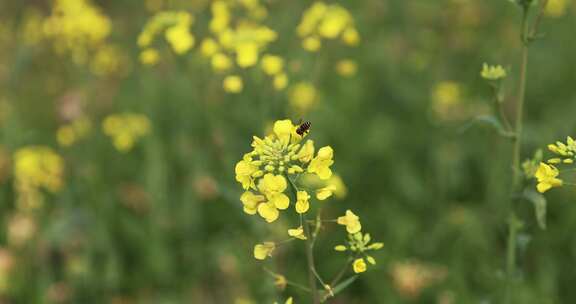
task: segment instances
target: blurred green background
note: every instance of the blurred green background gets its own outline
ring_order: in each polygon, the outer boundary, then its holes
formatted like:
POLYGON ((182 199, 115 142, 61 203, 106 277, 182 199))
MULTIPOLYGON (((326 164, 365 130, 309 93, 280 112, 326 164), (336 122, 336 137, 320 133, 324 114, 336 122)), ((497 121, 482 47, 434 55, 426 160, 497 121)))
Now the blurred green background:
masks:
MULTIPOLYGON (((262 136, 275 119, 311 120, 311 137, 320 145, 331 145, 335 152, 335 169, 347 187, 346 197, 327 201, 327 216, 333 218, 352 208, 359 215, 366 230, 386 246, 374 256, 379 262, 331 303, 502 303, 507 207, 509 190, 511 145, 488 127, 474 127, 464 132, 462 127, 475 116, 490 113, 490 88, 479 74, 483 62, 505 66, 509 75, 502 85, 507 109, 513 109, 519 67, 519 9, 509 1, 442 0, 430 1, 379 0, 333 1, 348 10, 361 37, 357 47, 327 40, 317 52, 304 51, 296 29, 304 12, 314 1, 261 1, 268 14, 260 22, 275 31, 278 37, 261 51, 283 57, 288 87, 277 91, 258 67, 240 71, 243 81, 242 93, 228 94, 222 87, 224 75, 214 72, 200 49, 202 39, 210 35, 211 0, 79 1, 111 22, 109 32, 100 38, 64 37, 83 29, 75 26, 55 33, 46 24, 51 17, 64 17, 53 8, 68 1, 0 1, 0 303, 272 303, 293 296, 296 303, 308 303, 308 296, 294 289, 279 290, 263 267, 284 274, 291 280, 305 282, 302 243, 291 243, 270 260, 257 262, 252 255, 253 244, 282 235, 292 224, 284 220, 271 225, 243 213, 239 199, 242 189, 234 180, 234 165, 250 148, 252 135, 262 136), (161 38, 157 39, 159 58, 154 66, 142 64, 137 39, 148 19, 163 10, 189 12, 195 19, 191 29, 196 41, 193 48, 177 55, 161 38), (43 146, 62 158, 62 172, 50 177, 63 183, 54 189, 32 189, 17 178, 18 150, 43 146), (116 143, 101 125, 108 117, 124 113, 137 113, 148 125, 142 136, 116 143), (348 70, 342 72, 342 60, 347 60, 348 70)), ((569 0, 553 0, 542 25, 545 38, 535 43, 530 54, 523 158, 530 157, 535 149, 574 133, 576 106, 576 4, 569 0)), ((565 187, 548 193, 548 229, 538 229, 530 203, 519 207, 525 225, 520 236, 516 303, 571 303, 575 302, 576 210, 573 188, 565 187)), ((341 231, 328 226, 316 248, 319 271, 331 278, 346 259, 331 249, 345 238, 341 231)), ((99 27, 88 22, 87 30, 99 27)))

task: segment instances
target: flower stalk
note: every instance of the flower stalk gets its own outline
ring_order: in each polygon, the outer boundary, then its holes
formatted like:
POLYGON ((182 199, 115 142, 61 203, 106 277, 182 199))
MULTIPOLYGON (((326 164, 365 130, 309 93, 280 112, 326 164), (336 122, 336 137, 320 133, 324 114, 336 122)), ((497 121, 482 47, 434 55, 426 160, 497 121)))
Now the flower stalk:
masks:
POLYGON ((531 28, 529 22, 530 10, 531 6, 527 3, 522 4, 521 39, 522 45, 521 52, 520 75, 517 99, 515 110, 515 122, 512 153, 512 194, 510 198, 508 224, 508 233, 506 263, 506 282, 505 303, 513 303, 514 277, 516 270, 516 262, 517 250, 516 241, 518 232, 521 227, 521 223, 517 217, 515 209, 516 194, 521 192, 522 182, 522 170, 520 162, 523 130, 523 117, 526 95, 527 70, 528 66, 529 50, 530 45, 537 37, 538 28, 548 1, 545 0, 541 2, 538 14, 531 28))

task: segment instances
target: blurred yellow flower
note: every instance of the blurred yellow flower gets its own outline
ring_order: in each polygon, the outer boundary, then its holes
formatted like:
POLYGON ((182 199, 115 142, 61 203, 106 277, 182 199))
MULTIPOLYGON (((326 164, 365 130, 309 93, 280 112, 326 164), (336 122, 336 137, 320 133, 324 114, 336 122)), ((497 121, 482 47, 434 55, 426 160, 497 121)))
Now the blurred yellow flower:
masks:
POLYGON ((349 59, 345 59, 337 62, 336 67, 336 71, 340 76, 345 77, 351 77, 357 74, 357 65, 355 61, 349 59))
POLYGON ((146 49, 151 46, 155 38, 163 33, 164 37, 173 50, 177 54, 183 54, 189 51, 195 44, 195 37, 191 32, 191 28, 194 22, 194 18, 190 13, 183 11, 164 11, 156 14, 147 21, 138 37, 138 45, 142 48, 146 49))
POLYGON ((18 149, 15 153, 14 158, 14 168, 15 184, 17 189, 32 190, 36 190, 45 189, 51 192, 56 192, 60 190, 63 184, 64 162, 61 156, 48 147, 40 146, 30 146, 18 149))
POLYGON ((126 64, 126 59, 120 48, 109 44, 100 47, 96 50, 91 60, 90 64, 90 68, 92 72, 96 75, 100 76, 111 75, 117 72, 123 71, 122 69, 126 64))
POLYGON ((444 81, 437 84, 433 89, 432 95, 432 99, 435 105, 444 106, 452 105, 460 102, 461 94, 461 87, 458 83, 451 81, 444 81))
POLYGON ((501 66, 500 65, 492 66, 491 66, 484 62, 483 67, 481 73, 482 78, 489 80, 494 80, 492 81, 499 80, 505 78, 507 74, 505 69, 501 66))
POLYGON ((313 36, 312 37, 308 37, 303 40, 302 43, 302 47, 306 50, 310 52, 316 52, 321 48, 322 44, 320 38, 313 36))
POLYGON ((214 39, 210 38, 205 38, 202 42, 200 48, 202 55, 207 56, 205 57, 210 57, 214 55, 218 52, 220 48, 216 41, 214 39))
POLYGON ((214 71, 221 72, 229 70, 232 66, 232 60, 226 55, 222 53, 215 53, 211 58, 211 63, 214 70, 214 71))
POLYGON ((276 248, 276 244, 273 242, 263 242, 265 243, 255 245, 253 253, 254 257, 259 260, 264 260, 268 257, 271 257, 273 252, 276 248))
POLYGON ((151 128, 149 119, 145 115, 132 113, 123 113, 106 116, 102 124, 103 133, 112 138, 114 147, 119 151, 125 153, 131 150, 139 139, 149 134, 151 128))
POLYGON ((180 23, 171 27, 166 30, 165 35, 166 39, 170 44, 173 50, 178 54, 184 54, 194 46, 195 40, 194 36, 190 33, 189 28, 192 22, 183 22, 185 23, 180 23))
POLYGON ((262 69, 266 74, 271 76, 276 75, 282 72, 284 64, 284 60, 279 56, 269 55, 264 55, 261 62, 262 66, 262 69))
POLYGON ((288 96, 290 105, 294 110, 300 114, 304 114, 311 110, 318 102, 318 94, 316 89, 311 83, 305 82, 300 82, 293 85, 288 92, 288 96))
POLYGON ((346 226, 347 233, 354 234, 361 231, 361 224, 358 216, 354 214, 351 210, 347 210, 344 216, 338 217, 336 222, 340 225, 342 225, 346 226))
POLYGON ((559 170, 555 166, 551 165, 541 162, 534 176, 537 178, 538 182, 537 186, 537 190, 541 193, 543 193, 554 187, 559 187, 563 185, 563 181, 557 177, 559 174, 559 170))
POLYGON ((223 87, 226 92, 231 93, 238 93, 242 92, 243 88, 243 82, 241 77, 235 75, 225 76, 223 83, 223 87))
POLYGON ((80 117, 82 118, 77 119, 72 122, 62 126, 58 128, 57 133, 57 140, 59 145, 65 147, 71 146, 80 140, 86 137, 90 131, 92 127, 90 120, 85 117, 80 117))
POLYGON ((564 16, 569 8, 570 2, 570 0, 548 0, 547 7, 546 5, 545 13, 547 16, 556 18, 564 16))
POLYGON ((288 83, 288 76, 284 73, 280 73, 276 75, 275 74, 273 81, 273 85, 275 89, 279 91, 284 89, 287 87, 288 83))
POLYGON ((313 4, 303 13, 302 18, 297 28, 297 33, 302 39, 302 45, 304 49, 313 52, 318 51, 322 45, 321 38, 333 40, 339 38, 347 45, 351 46, 355 46, 359 43, 360 37, 355 27, 352 15, 343 7, 337 4, 325 4, 324 2, 318 1, 313 4))
POLYGON ((95 49, 104 42, 109 35, 112 27, 110 19, 106 16, 88 0, 55 0, 52 9, 52 14, 43 21, 43 31, 45 36, 53 41, 54 47, 57 52, 62 54, 69 53, 75 63, 82 64, 87 61, 89 52, 95 49))
POLYGON ((141 63, 145 65, 154 65, 159 62, 160 57, 159 53, 156 49, 152 48, 147 48, 143 50, 142 50, 139 57, 141 63))

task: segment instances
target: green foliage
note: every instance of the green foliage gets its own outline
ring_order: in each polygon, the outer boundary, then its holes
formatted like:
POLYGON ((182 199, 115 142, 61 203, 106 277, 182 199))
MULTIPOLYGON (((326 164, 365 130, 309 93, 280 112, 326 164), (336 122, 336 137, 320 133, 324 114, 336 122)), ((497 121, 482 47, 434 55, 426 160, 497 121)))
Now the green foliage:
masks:
MULTIPOLYGON (((136 38, 152 13, 144 4, 156 1, 94 1, 112 21, 112 33, 107 40, 121 50, 126 61, 120 72, 102 76, 94 74, 89 67, 76 65, 67 55, 59 55, 49 43, 29 45, 21 27, 32 9, 47 16, 51 1, 0 1, 0 265, 0 301, 18 303, 233 303, 242 299, 265 304, 294 295, 295 303, 308 303, 308 293, 291 285, 281 292, 252 257, 253 244, 270 236, 266 225, 247 217, 242 211, 239 188, 234 179, 234 164, 249 147, 252 134, 262 134, 270 122, 287 117, 312 121, 311 132, 318 141, 335 148, 335 168, 348 188, 346 198, 333 201, 327 218, 335 218, 353 206, 368 231, 386 244, 376 257, 379 263, 352 283, 338 296, 338 303, 499 303, 505 283, 506 206, 510 195, 510 138, 502 138, 502 122, 494 118, 486 85, 479 73, 484 62, 502 63, 509 73, 501 88, 511 98, 503 100, 506 113, 510 114, 517 88, 519 52, 518 8, 506 1, 437 1, 373 0, 338 2, 351 11, 362 40, 357 48, 346 48, 327 42, 318 54, 303 51, 294 29, 309 1, 271 1, 267 25, 284 37, 268 49, 286 58, 292 84, 309 81, 317 88, 319 101, 313 110, 303 113, 289 106, 288 91, 276 92, 262 74, 246 71, 243 93, 229 96, 222 91, 220 77, 200 55, 178 56, 163 48, 162 63, 155 67, 141 66, 136 38), (44 205, 33 213, 34 231, 30 240, 20 247, 14 244, 14 228, 31 227, 18 214, 12 156, 18 149, 31 145, 49 146, 65 158, 64 186, 58 194, 43 191, 44 205), (100 124, 110 114, 127 112, 145 114, 151 121, 151 131, 127 153, 118 152, 100 124), (72 147, 59 146, 55 134, 78 105, 92 123, 92 133, 72 147), (456 82, 460 88, 458 97, 447 103, 435 101, 433 92, 439 83, 456 82), (341 77, 333 68, 344 57, 355 61, 359 69, 354 77, 341 77), (401 278, 415 278, 413 269, 427 270, 426 284, 409 285, 401 278), (491 128, 469 128, 462 134, 460 128, 475 119, 491 128)), ((522 304, 571 303, 576 299, 572 269, 576 208, 573 188, 565 187, 547 192, 549 203, 537 192, 524 192, 529 204, 518 204, 524 234, 532 240, 519 253, 516 298, 522 304)), ((523 151, 530 151, 573 133, 576 128, 575 55, 576 6, 572 0, 561 16, 543 19, 541 30, 547 34, 532 45, 528 80, 523 151)), ((266 268, 304 282, 305 258, 300 247, 282 252, 266 268)), ((315 252, 324 273, 337 274, 346 257, 334 254, 334 242, 319 238, 315 252)), ((196 17, 193 31, 207 32, 206 1, 158 1, 166 9, 192 11, 196 17)))

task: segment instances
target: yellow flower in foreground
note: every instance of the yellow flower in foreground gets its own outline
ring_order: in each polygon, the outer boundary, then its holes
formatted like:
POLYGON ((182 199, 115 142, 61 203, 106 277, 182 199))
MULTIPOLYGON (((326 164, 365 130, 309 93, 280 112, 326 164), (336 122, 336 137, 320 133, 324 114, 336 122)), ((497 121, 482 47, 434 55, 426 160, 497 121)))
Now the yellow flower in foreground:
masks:
POLYGON ((333 158, 333 150, 330 146, 326 146, 321 148, 318 152, 316 158, 312 159, 308 167, 308 172, 317 174, 320 179, 325 180, 329 179, 332 175, 332 170, 331 172, 330 166, 334 163, 333 158))
POLYGON ((243 89, 243 82, 241 77, 234 75, 230 75, 225 78, 223 82, 223 87, 226 92, 231 93, 240 93, 243 89))
POLYGON ((261 179, 258 185, 260 192, 264 194, 270 203, 271 203, 278 209, 285 210, 289 205, 289 197, 282 193, 287 189, 287 183, 285 178, 281 175, 276 175, 268 173, 261 179))
POLYGON ((299 227, 295 229, 289 229, 288 232, 289 236, 290 236, 294 237, 298 239, 305 240, 307 239, 304 233, 304 230, 302 226, 299 227))
POLYGON ((242 184, 243 189, 255 188, 254 180, 254 176, 258 171, 259 169, 257 165, 253 163, 253 161, 248 157, 238 162, 235 167, 236 180, 242 184))
POLYGON ((265 202, 267 203, 262 203, 258 205, 258 214, 263 218, 269 223, 274 222, 279 216, 279 212, 277 208, 274 204, 270 202, 265 202))
POLYGON ((507 72, 506 71, 502 66, 498 65, 494 66, 490 66, 486 63, 484 63, 483 66, 481 73, 482 78, 489 80, 497 80, 505 78, 507 76, 507 72))
POLYGON ((537 178, 538 182, 537 186, 537 190, 541 193, 543 193, 554 187, 558 187, 562 186, 563 182, 561 179, 557 178, 559 174, 559 170, 555 166, 551 165, 541 162, 534 176, 537 178))
POLYGON ((310 195, 305 191, 298 191, 297 194, 297 201, 295 205, 295 206, 297 213, 301 214, 306 213, 309 209, 309 201, 310 195))
POLYGON ((361 273, 366 271, 367 267, 367 266, 363 258, 357 258, 353 263, 353 269, 355 273, 361 273))
POLYGON ((361 224, 359 220, 359 217, 355 215, 352 211, 348 210, 347 209, 345 216, 338 217, 337 222, 337 223, 341 225, 345 225, 348 233, 353 234, 357 233, 357 232, 361 231, 361 224))
POLYGON ((248 214, 253 215, 257 213, 257 208, 260 203, 265 201, 265 197, 262 195, 257 195, 249 191, 245 191, 241 196, 240 199, 244 206, 244 212, 248 214))
POLYGON ((253 253, 254 257, 259 260, 264 260, 268 257, 271 257, 274 250, 275 250, 276 246, 274 242, 263 242, 265 243, 255 245, 253 253))
POLYGON ((315 148, 314 149, 314 144, 312 140, 307 140, 302 147, 300 151, 297 155, 298 158, 301 162, 306 163, 310 162, 314 156, 315 148))

